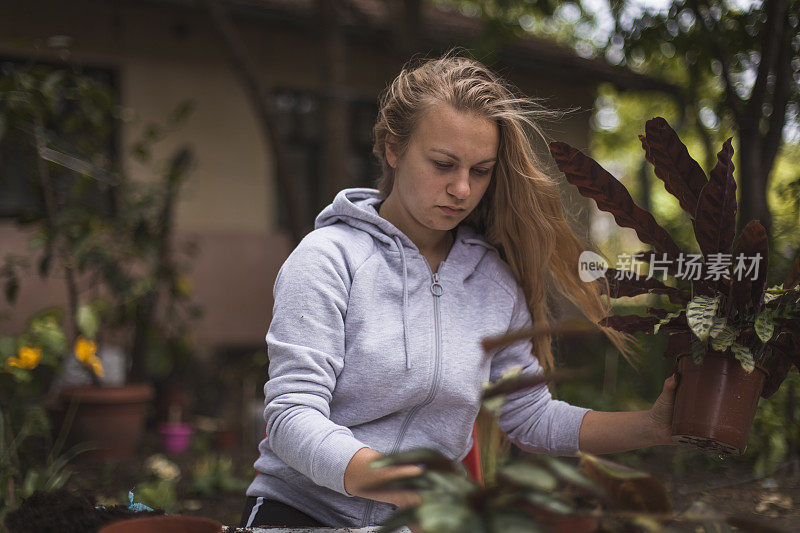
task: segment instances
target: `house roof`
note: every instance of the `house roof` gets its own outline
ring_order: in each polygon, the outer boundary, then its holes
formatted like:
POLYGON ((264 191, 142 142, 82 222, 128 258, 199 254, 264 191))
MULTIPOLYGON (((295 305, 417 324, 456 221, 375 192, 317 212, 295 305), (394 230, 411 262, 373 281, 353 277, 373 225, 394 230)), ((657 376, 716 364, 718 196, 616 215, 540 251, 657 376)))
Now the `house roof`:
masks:
MULTIPOLYGON (((590 83, 607 82, 622 90, 649 90, 677 95, 678 87, 664 80, 634 72, 624 67, 611 65, 602 58, 584 58, 577 55, 571 48, 532 36, 517 39, 502 46, 496 57, 505 64, 522 67, 557 79, 590 83)), ((445 50, 456 44, 464 45, 479 38, 485 31, 485 22, 479 18, 466 16, 454 11, 447 11, 422 0, 421 5, 417 42, 423 50, 427 48, 445 50)), ((343 10, 342 23, 349 33, 381 43, 391 44, 392 40, 386 36, 394 34, 397 17, 393 10, 401 8, 400 3, 384 0, 343 0, 347 8, 343 10)), ((232 14, 268 18, 290 25, 310 27, 317 23, 317 0, 226 0, 232 14)), ((185 0, 171 0, 185 4, 185 0)))

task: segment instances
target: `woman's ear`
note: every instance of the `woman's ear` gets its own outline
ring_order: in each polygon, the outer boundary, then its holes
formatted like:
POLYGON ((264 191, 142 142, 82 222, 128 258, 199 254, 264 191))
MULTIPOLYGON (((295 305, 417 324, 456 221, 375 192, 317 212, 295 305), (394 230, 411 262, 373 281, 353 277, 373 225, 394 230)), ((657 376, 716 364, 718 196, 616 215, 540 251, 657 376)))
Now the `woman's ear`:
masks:
POLYGON ((397 152, 397 145, 396 138, 390 134, 386 134, 384 145, 385 147, 385 156, 386 160, 390 167, 395 168, 396 166, 399 155, 397 152))

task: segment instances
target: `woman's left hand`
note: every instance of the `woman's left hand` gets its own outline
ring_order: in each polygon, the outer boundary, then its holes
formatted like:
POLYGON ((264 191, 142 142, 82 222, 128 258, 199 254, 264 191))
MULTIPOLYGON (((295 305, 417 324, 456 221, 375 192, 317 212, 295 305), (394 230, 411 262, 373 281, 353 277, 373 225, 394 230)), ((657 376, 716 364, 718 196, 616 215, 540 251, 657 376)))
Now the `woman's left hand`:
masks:
POLYGON ((651 408, 648 413, 648 419, 652 425, 656 442, 655 444, 671 445, 675 444, 671 439, 671 432, 673 409, 675 394, 678 382, 677 375, 674 374, 666 379, 661 393, 651 408))

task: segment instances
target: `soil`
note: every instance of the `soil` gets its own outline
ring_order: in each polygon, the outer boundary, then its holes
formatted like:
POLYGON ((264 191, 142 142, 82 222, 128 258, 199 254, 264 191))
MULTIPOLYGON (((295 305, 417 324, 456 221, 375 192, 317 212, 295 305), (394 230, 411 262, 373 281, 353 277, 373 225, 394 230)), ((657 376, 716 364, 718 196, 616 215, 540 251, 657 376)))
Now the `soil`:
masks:
MULTIPOLYGON (((702 522, 685 520, 687 516, 710 516, 717 515, 746 518, 779 531, 800 531, 800 463, 794 460, 768 476, 755 476, 748 456, 721 459, 697 451, 675 447, 634 452, 608 457, 613 460, 652 474, 662 482, 670 496, 676 516, 685 518, 668 523, 670 528, 680 531, 703 531, 702 522)), ((149 436, 139 455, 131 459, 105 465, 77 463, 69 486, 93 491, 99 502, 109 505, 125 502, 127 492, 145 478, 144 464, 148 456, 160 452, 155 436, 149 436)), ((182 474, 177 486, 178 502, 172 513, 208 517, 230 526, 238 525, 244 503, 244 493, 239 491, 202 496, 189 494, 192 468, 201 455, 196 449, 185 454, 166 456, 180 467, 182 474)), ((254 445, 252 450, 236 450, 224 453, 234 462, 234 470, 241 483, 246 483, 253 475, 252 465, 256 450, 254 445)), ((733 530, 757 531, 752 523, 733 530)))

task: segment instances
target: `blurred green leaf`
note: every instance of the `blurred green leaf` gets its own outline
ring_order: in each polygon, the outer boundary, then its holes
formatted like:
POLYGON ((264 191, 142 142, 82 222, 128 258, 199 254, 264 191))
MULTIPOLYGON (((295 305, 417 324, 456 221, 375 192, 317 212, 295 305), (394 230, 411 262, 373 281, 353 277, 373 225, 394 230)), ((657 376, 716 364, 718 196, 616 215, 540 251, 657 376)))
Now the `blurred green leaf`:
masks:
POLYGON ((467 533, 480 531, 480 521, 476 515, 463 505, 456 505, 448 503, 432 502, 419 507, 416 514, 420 527, 425 531, 440 533, 467 533))
POLYGON ((490 516, 491 532, 516 533, 535 533, 548 531, 541 526, 536 524, 532 519, 521 513, 517 512, 509 512, 495 512, 490 516))
POLYGON ((86 339, 95 339, 99 328, 100 322, 96 310, 90 305, 82 305, 78 307, 77 320, 78 329, 86 339))
POLYGON ((528 463, 518 462, 499 468, 498 475, 516 484, 533 488, 542 491, 549 492, 556 488, 557 482, 556 478, 546 470, 537 466, 528 463))

